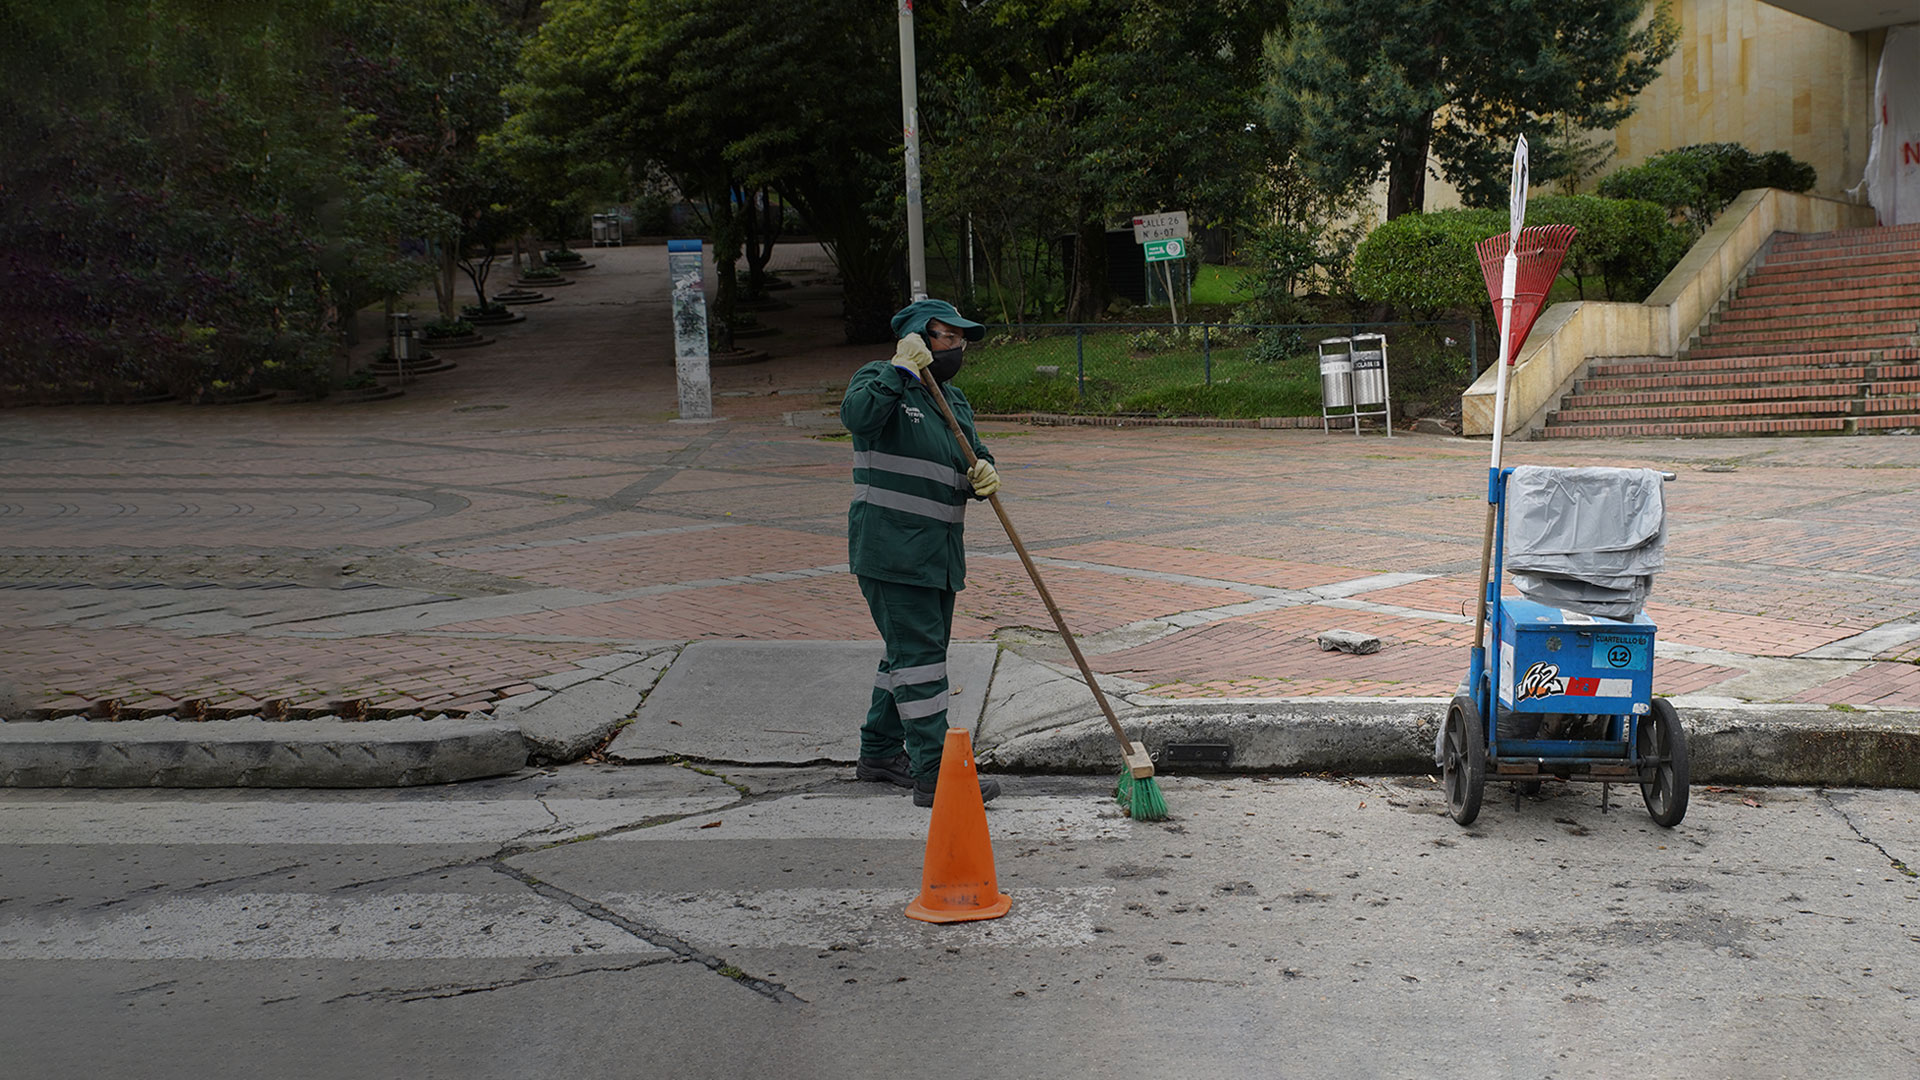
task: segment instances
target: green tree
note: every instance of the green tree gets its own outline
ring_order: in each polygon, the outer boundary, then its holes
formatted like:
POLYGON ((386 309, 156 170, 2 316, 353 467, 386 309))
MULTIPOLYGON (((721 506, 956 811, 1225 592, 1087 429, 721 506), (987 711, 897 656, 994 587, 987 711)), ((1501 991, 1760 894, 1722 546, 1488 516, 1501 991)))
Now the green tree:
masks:
POLYGON ((456 316, 455 275, 463 253, 462 235, 490 211, 498 184, 488 173, 500 165, 483 154, 481 141, 501 124, 501 91, 511 74, 519 43, 516 31, 503 20, 499 0, 334 0, 327 13, 329 91, 361 122, 376 146, 418 173, 423 193, 446 213, 422 224, 420 235, 432 239, 438 271, 434 280, 442 318, 450 321, 456 316))
POLYGON ((842 275, 849 341, 884 340, 897 295, 893 281, 900 243, 897 167, 897 76, 891 4, 876 0, 555 0, 522 59, 519 80, 507 93, 515 109, 504 136, 523 149, 542 148, 577 162, 611 163, 631 177, 662 171, 684 195, 703 202, 715 249, 716 289, 713 325, 717 344, 726 347, 738 288, 736 266, 747 231, 744 208, 752 192, 771 188, 798 211, 828 248, 842 275))
POLYGON ((1078 321, 1096 319, 1108 305, 1104 231, 1135 213, 1184 208, 1201 223, 1234 221, 1245 214, 1259 194, 1258 177, 1270 151, 1257 103, 1262 40, 1280 21, 1286 5, 1278 0, 1007 0, 999 4, 971 6, 931 20, 930 43, 941 55, 926 121, 928 170, 957 204, 941 211, 975 213, 976 222, 1026 223, 1043 228, 1059 223, 1073 234, 1075 258, 1066 290, 1067 318, 1078 321), (1021 213, 1009 213, 1011 192, 1019 192, 1021 213))
POLYGON ((1651 82, 1677 41, 1677 27, 1663 4, 1643 23, 1648 0, 1500 0, 1478 4, 1425 0, 1293 0, 1289 31, 1270 40, 1270 122, 1295 143, 1302 159, 1332 188, 1387 173, 1387 218, 1424 209, 1428 157, 1438 158, 1442 173, 1470 206, 1494 206, 1505 199, 1512 143, 1524 133, 1536 149, 1530 177, 1541 184, 1585 163, 1557 151, 1556 128, 1611 129, 1633 112, 1632 97, 1651 82))
POLYGON ((116 398, 162 390, 187 397, 240 390, 262 383, 323 390, 349 314, 361 300, 417 282, 420 268, 399 246, 408 229, 437 220, 418 174, 373 135, 365 114, 345 106, 330 86, 332 4, 264 3, 233 6, 162 0, 133 5, 102 0, 0 6, 0 57, 9 108, 0 112, 0 183, 9 211, 0 222, 0 290, 8 307, 0 321, 0 395, 14 399, 116 398))

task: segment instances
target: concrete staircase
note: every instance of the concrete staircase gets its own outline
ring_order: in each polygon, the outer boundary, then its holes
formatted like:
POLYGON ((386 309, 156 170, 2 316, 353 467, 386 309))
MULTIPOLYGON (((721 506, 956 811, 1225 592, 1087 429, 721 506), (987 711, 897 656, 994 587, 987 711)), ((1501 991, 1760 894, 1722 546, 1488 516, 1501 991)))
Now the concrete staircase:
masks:
POLYGON ((1852 434, 1920 427, 1920 224, 1804 234, 1775 233, 1750 272, 1678 357, 1596 358, 1537 434, 1543 438, 1599 438, 1619 436, 1749 436, 1769 434, 1852 434))

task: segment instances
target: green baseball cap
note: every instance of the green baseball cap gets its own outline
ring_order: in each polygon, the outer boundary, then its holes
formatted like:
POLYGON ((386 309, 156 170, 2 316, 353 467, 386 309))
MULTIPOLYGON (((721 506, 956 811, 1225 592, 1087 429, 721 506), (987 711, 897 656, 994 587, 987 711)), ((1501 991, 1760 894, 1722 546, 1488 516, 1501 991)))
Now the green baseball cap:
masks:
POLYGON ((961 316, 952 304, 944 300, 924 299, 909 304, 892 317, 891 325, 897 340, 911 333, 920 334, 924 339, 928 321, 937 320, 962 331, 967 341, 979 341, 984 335, 985 326, 961 316))

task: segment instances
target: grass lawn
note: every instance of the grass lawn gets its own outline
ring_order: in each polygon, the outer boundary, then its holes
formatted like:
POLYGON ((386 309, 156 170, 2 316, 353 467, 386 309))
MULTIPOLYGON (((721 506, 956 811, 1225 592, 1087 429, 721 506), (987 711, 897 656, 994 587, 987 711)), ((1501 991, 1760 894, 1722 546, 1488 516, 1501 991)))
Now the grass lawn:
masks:
POLYGON ((1230 418, 1312 415, 1321 409, 1317 354, 1310 343, 1275 359, 1262 359, 1247 334, 1223 339, 1220 331, 1153 352, 1133 347, 1141 327, 1086 334, 1078 345, 1072 332, 1025 338, 996 333, 967 351, 966 365, 956 381, 978 412, 1052 411, 1091 415, 1212 416, 1230 418), (1084 393, 1078 378, 1084 364, 1084 393))
POLYGON ((1236 291, 1240 283, 1253 272, 1248 268, 1202 264, 1193 284, 1191 302, 1195 304, 1239 304, 1249 300, 1249 293, 1236 291))

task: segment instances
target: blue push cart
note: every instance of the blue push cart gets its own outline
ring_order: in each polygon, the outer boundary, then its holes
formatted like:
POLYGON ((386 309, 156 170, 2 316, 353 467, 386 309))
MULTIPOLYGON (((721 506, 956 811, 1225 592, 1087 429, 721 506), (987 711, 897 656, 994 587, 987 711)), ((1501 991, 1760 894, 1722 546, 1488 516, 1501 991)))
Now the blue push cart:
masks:
POLYGON ((1483 575, 1484 594, 1466 681, 1451 702, 1440 733, 1438 752, 1450 816, 1462 826, 1476 820, 1488 779, 1515 782, 1515 797, 1549 777, 1602 782, 1602 812, 1606 812, 1610 783, 1638 783, 1652 821, 1665 828, 1680 824, 1688 805, 1689 766, 1685 734, 1674 706, 1651 691, 1656 626, 1637 606, 1630 618, 1609 618, 1500 593, 1506 559, 1508 491, 1514 468, 1503 468, 1490 477, 1490 501, 1493 518, 1491 576, 1483 575))
POLYGON ((1488 778, 1516 783, 1516 797, 1549 776, 1602 782, 1602 812, 1606 812, 1611 782, 1638 783, 1653 821, 1671 828, 1683 819, 1688 802, 1688 757, 1684 730, 1671 703, 1651 693, 1656 628, 1641 610, 1664 544, 1663 475, 1645 470, 1524 468, 1524 478, 1502 465, 1508 373, 1548 295, 1576 231, 1570 225, 1524 226, 1529 152, 1523 136, 1516 142, 1510 186, 1509 231, 1475 245, 1501 329, 1479 592, 1469 670, 1437 733, 1435 752, 1452 818, 1463 826, 1477 819, 1488 778), (1508 556, 1508 513, 1517 504, 1520 523, 1513 554, 1514 584, 1527 598, 1501 596, 1508 556))

